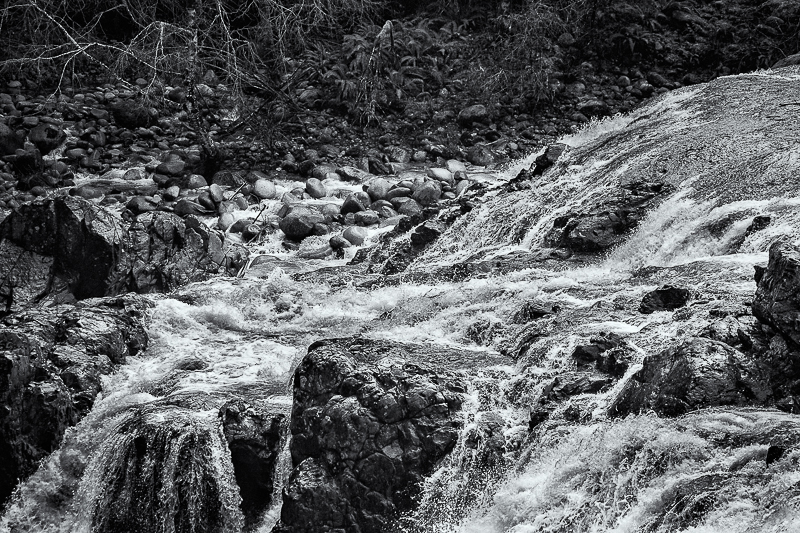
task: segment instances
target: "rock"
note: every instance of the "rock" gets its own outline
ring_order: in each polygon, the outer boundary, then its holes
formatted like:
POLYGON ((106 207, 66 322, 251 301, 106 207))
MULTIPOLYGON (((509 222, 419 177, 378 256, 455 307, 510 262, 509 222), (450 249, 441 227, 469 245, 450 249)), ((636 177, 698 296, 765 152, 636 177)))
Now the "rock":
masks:
POLYGON ((372 201, 382 200, 387 198, 391 185, 385 178, 380 177, 374 179, 370 182, 366 192, 372 201))
POLYGON ((577 41, 572 34, 568 32, 564 32, 559 36, 557 41, 560 46, 569 47, 575 45, 577 41))
POLYGON ((231 400, 220 409, 223 433, 230 451, 237 486, 242 499, 241 508, 245 518, 245 528, 249 529, 259 524, 264 512, 273 504, 274 483, 279 477, 277 470, 281 453, 289 431, 289 422, 287 414, 276 409, 270 410, 248 404, 241 400, 231 400))
POLYGON ((759 368, 742 353, 723 343, 709 339, 696 337, 689 339, 658 354, 644 358, 643 367, 631 377, 613 401, 609 409, 610 416, 620 416, 652 410, 661 416, 677 416, 699 408, 724 405, 746 405, 763 404, 770 398, 771 392, 759 368))
POLYGON ((29 139, 39 150, 45 156, 60 146, 66 140, 67 136, 65 132, 62 128, 50 123, 41 123, 29 132, 29 139))
POLYGON ((487 167, 492 164, 495 159, 494 155, 490 149, 484 145, 478 144, 471 147, 467 150, 466 159, 474 165, 487 167))
POLYGON ((121 100, 111 106, 110 110, 116 124, 121 127, 130 129, 145 128, 151 125, 152 119, 149 109, 145 107, 139 102, 128 100, 121 100))
POLYGON ((211 200, 214 204, 220 204, 224 199, 224 194, 221 187, 218 183, 212 183, 208 189, 209 196, 211 200))
POLYGON ((692 293, 687 289, 667 285, 650 292, 645 295, 639 307, 639 312, 649 314, 658 311, 669 311, 677 309, 686 305, 691 298, 692 293))
POLYGON ((385 151, 388 157, 390 162, 393 162, 405 164, 411 162, 411 156, 409 152, 405 149, 401 147, 395 146, 390 146, 392 147, 387 147, 385 151))
POLYGON ((513 323, 520 324, 525 324, 532 321, 558 313, 560 311, 560 307, 556 305, 548 304, 536 301, 528 301, 523 304, 514 314, 511 319, 513 323))
POLYGON ((223 170, 214 173, 210 183, 223 187, 229 187, 233 189, 237 189, 247 182, 243 173, 231 171, 223 170))
POLYGON ((355 213, 355 224, 362 226, 370 226, 378 224, 380 220, 378 213, 372 210, 366 210, 355 213))
POLYGON ((589 118, 596 117, 602 117, 610 115, 611 111, 607 103, 597 98, 593 98, 583 102, 577 108, 579 112, 589 118))
POLYGON ((183 217, 191 215, 200 216, 210 215, 212 211, 202 206, 198 203, 183 197, 182 199, 178 200, 174 207, 174 213, 179 216, 183 217))
POLYGON ((431 347, 355 338, 313 343, 295 373, 291 433, 292 473, 284 491, 281 521, 275 532, 310 533, 325 530, 377 533, 385 530, 387 521, 412 508, 425 478, 455 445, 461 423, 458 415, 467 385, 455 372, 433 361, 458 361, 463 352, 443 353, 431 347))
MULTIPOLYGON (((436 205, 440 198, 442 193, 442 189, 438 182, 431 180, 429 180, 417 187, 411 198, 423 206, 436 205)), ((398 210, 401 214, 405 214, 399 208, 398 210)))
POLYGON ((305 186, 305 190, 307 194, 313 198, 317 199, 326 197, 328 194, 327 190, 324 184, 319 179, 315 178, 309 178, 306 182, 305 186))
POLYGON ((44 458, 58 447, 66 428, 74 425, 88 413, 102 387, 102 377, 111 373, 130 356, 134 356, 146 348, 147 340, 143 317, 146 303, 138 297, 127 296, 92 301, 84 305, 60 305, 43 309, 33 309, 7 318, 0 328, 0 341, 4 345, 0 355, 0 403, 4 406, 0 415, 0 456, 4 458, 0 466, 0 502, 5 502, 18 481, 33 473, 44 458))
POLYGON ((345 180, 360 183, 367 181, 374 176, 368 172, 352 166, 344 166, 336 168, 336 173, 345 180))
POLYGON ((435 167, 427 169, 427 175, 435 180, 452 185, 454 181, 453 173, 448 170, 444 168, 437 168, 435 167))
POLYGON ((253 194, 260 199, 274 199, 277 193, 274 183, 266 179, 258 179, 253 186, 253 194))
POLYGON ((340 212, 343 216, 349 213, 354 213, 367 210, 371 202, 369 195, 363 192, 348 194, 343 203, 340 212))
POLYGON ((208 186, 206 179, 202 176, 197 174, 191 174, 188 178, 186 184, 186 189, 197 189, 202 188, 208 186))
POLYGON ((414 219, 421 217, 423 213, 423 209, 421 205, 413 199, 409 198, 398 198, 395 200, 403 200, 397 204, 392 203, 397 207, 397 212, 401 215, 414 219))
POLYGON ((182 160, 178 159, 174 159, 169 161, 163 162, 158 165, 156 169, 157 173, 169 176, 180 176, 183 172, 187 164, 182 160))
POLYGON ((558 143, 547 146, 543 154, 536 158, 532 172, 533 176, 538 176, 543 174, 545 170, 546 170, 555 164, 566 149, 566 145, 558 143))
POLYGON ((359 246, 363 244, 367 236, 367 232, 364 228, 356 226, 351 226, 345 229, 342 236, 350 243, 355 246, 359 246))
POLYGON ((488 123, 489 119, 489 113, 487 107, 481 104, 469 106, 463 109, 458 113, 457 120, 458 124, 463 127, 471 127, 475 122, 484 123, 488 123))
POLYGON ((280 221, 279 226, 288 239, 299 241, 312 234, 314 230, 314 225, 320 223, 324 223, 324 218, 321 213, 310 208, 302 207, 294 207, 289 214, 280 221))
POLYGON ((0 156, 11 155, 15 154, 16 150, 23 149, 24 145, 24 139, 4 123, 0 121, 0 156))
POLYGON ((164 198, 169 201, 173 201, 177 199, 180 195, 180 187, 176 185, 172 185, 165 190, 163 194, 164 198))
POLYGON ((426 246, 437 240, 446 229, 444 222, 437 220, 428 220, 416 227, 412 232, 410 238, 412 245, 417 246, 426 246))
POLYGON ((576 252, 598 252, 612 247, 621 242, 654 205, 674 189, 663 182, 635 182, 622 185, 617 189, 609 190, 605 196, 594 199, 591 205, 584 206, 583 210, 575 212, 556 218, 553 228, 545 238, 545 243, 552 247, 563 247, 576 252))
POLYGON ((386 200, 390 200, 394 198, 405 197, 411 197, 413 193, 412 189, 405 187, 398 187, 393 188, 388 191, 385 197, 386 200))
POLYGON ((126 204, 126 208, 131 211, 135 216, 145 212, 155 211, 159 204, 151 198, 142 196, 137 196, 133 198, 126 204))
POLYGON ((796 65, 800 65, 800 53, 797 53, 786 57, 776 62, 772 67, 773 69, 786 67, 796 65))
POLYGON ((800 346, 800 251, 789 244, 778 240, 770 246, 768 265, 759 279, 755 296, 752 306, 753 314, 761 321, 771 326, 796 346, 800 346))
POLYGON ((217 225, 220 230, 225 231, 229 229, 235 222, 235 218, 232 213, 224 213, 219 217, 217 225))

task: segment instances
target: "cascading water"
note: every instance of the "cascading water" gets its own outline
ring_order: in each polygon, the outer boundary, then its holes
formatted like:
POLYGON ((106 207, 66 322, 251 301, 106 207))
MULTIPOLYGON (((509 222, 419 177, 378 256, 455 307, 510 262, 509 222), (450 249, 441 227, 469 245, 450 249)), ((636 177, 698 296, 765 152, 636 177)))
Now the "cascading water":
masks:
MULTIPOLYGON (((753 296, 752 266, 765 263, 768 244, 800 230, 800 203, 793 188, 777 177, 798 167, 797 130, 786 127, 768 139, 758 131, 772 120, 758 109, 760 96, 725 88, 735 80, 723 78, 716 87, 678 90, 628 116, 606 120, 563 140, 567 157, 521 192, 489 191, 486 202, 458 220, 408 268, 422 274, 472 258, 487 259, 542 246, 560 216, 587 208, 623 181, 663 177, 674 191, 651 210, 625 242, 599 256, 553 266, 535 262, 522 268, 445 281, 419 277, 364 289, 333 271, 309 280, 289 273, 314 270, 308 261, 286 254, 257 261, 243 278, 196 283, 166 297, 152 297, 149 350, 107 379, 91 413, 65 436, 63 443, 16 492, 0 523, 1 530, 18 532, 217 531, 270 531, 278 516, 276 497, 287 470, 276 466, 267 485, 245 475, 268 450, 253 448, 247 432, 255 426, 260 436, 285 434, 291 407, 290 375, 311 343, 322 338, 352 336, 456 346, 487 354, 510 353, 516 363, 471 374, 461 434, 452 452, 425 483, 418 509, 397 521, 402 531, 458 532, 666 532, 793 531, 800 527, 800 493, 796 450, 766 464, 770 445, 788 450, 799 441, 800 424, 775 411, 712 408, 670 421, 646 414, 612 422, 605 417, 608 403, 645 357, 710 325, 715 313, 739 308, 753 296), (594 335, 623 335, 635 357, 621 381, 571 395, 550 409, 549 418, 531 429, 532 414, 539 400, 555 393, 576 364, 569 354, 594 335), (696 296, 692 307, 672 313, 639 314, 636 309, 644 293, 667 282, 689 287, 696 296), (525 305, 556 311, 537 320, 519 318, 525 305), (721 123, 730 125, 732 132, 719 135, 721 123), (769 223, 753 231, 757 216, 769 223)), ((771 97, 783 99, 800 74, 771 77, 771 97)), ((274 448, 289 462, 286 442, 275 436, 274 448)), ((735 82, 757 84, 760 73, 735 82)), ((516 174, 513 168, 497 180, 501 183, 516 174)), ((318 266, 342 266, 340 262, 314 262, 318 266)))

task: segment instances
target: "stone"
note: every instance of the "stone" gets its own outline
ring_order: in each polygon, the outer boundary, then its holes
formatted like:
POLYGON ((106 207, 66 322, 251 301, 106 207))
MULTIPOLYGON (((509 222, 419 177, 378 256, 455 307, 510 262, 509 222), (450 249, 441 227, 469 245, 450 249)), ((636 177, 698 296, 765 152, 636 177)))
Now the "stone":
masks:
POLYGON ((4 459, 0 468, 0 502, 5 502, 20 479, 24 479, 35 471, 43 459, 57 449, 67 428, 76 424, 89 412, 97 395, 102 390, 102 377, 109 375, 129 357, 137 355, 147 347, 148 338, 144 325, 144 315, 148 303, 135 295, 94 300, 88 305, 63 304, 44 308, 34 308, 15 315, 0 326, 0 341, 4 347, 0 354, 0 403, 4 406, 0 418, 0 456, 4 459))
POLYGON ((580 211, 573 212, 556 218, 552 229, 545 237, 546 246, 566 248, 575 252, 597 252, 606 250, 620 243, 631 230, 636 227, 649 210, 674 189, 661 181, 646 182, 638 181, 624 184, 616 189, 611 189, 603 196, 593 199, 591 204, 583 206, 580 211))
POLYGON ((227 231, 235 222, 235 218, 233 214, 229 212, 220 215, 217 224, 218 228, 223 231, 227 231))
POLYGON ((208 215, 212 212, 198 203, 187 198, 179 199, 174 207, 174 213, 179 216, 184 217, 189 215, 202 216, 208 215))
POLYGON ((348 241, 351 245, 359 246, 363 244, 367 236, 367 232, 364 228, 356 226, 350 226, 343 231, 342 237, 348 241))
POLYGON ((423 206, 436 205, 441 197, 442 191, 441 186, 437 181, 429 180, 417 187, 411 198, 423 206))
POLYGON ((774 69, 780 68, 797 65, 800 65, 800 51, 798 53, 788 56, 777 61, 772 67, 774 69))
POLYGON ((158 165, 156 169, 157 173, 169 176, 180 176, 183 172, 187 164, 182 160, 178 159, 174 159, 169 161, 163 162, 158 165))
POLYGON ((412 509, 424 479, 455 445, 462 422, 458 419, 467 383, 458 373, 433 363, 439 360, 459 361, 464 352, 438 352, 432 347, 353 338, 316 342, 309 347, 308 353, 295 372, 291 432, 292 473, 284 491, 281 521, 275 531, 281 533, 308 533, 320 531, 319 524, 326 524, 332 530, 378 533, 385 530, 386 523, 401 513, 412 509))
POLYGON ((196 174, 191 174, 188 178, 186 184, 186 189, 197 189, 202 188, 208 186, 206 179, 202 175, 196 174))
POLYGON ((384 178, 380 177, 374 179, 370 182, 366 192, 372 201, 382 200, 386 198, 392 185, 384 178))
POLYGON ((164 198, 169 201, 174 201, 179 197, 180 193, 180 187, 177 185, 172 185, 165 190, 163 194, 164 198))
POLYGON ((374 176, 368 172, 352 166, 337 167, 336 172, 342 179, 359 183, 365 182, 374 176))
POLYGON ((566 149, 566 145, 560 143, 556 143, 548 146, 545 150, 544 153, 536 158, 532 172, 533 176, 538 176, 543 174, 545 170, 553 166, 566 149))
POLYGON ((705 338, 695 337, 684 341, 657 354, 644 359, 642 369, 634 374, 614 399, 609 409, 609 416, 622 416, 652 410, 661 416, 678 416, 693 410, 706 407, 728 405, 758 405, 766 403, 772 395, 768 384, 759 367, 739 351, 723 343, 705 338))
POLYGON ((116 124, 121 127, 130 129, 145 128, 151 125, 153 121, 149 109, 139 102, 128 100, 121 100, 111 106, 110 110, 116 124))
POLYGON ((212 183, 208 189, 209 196, 214 204, 220 204, 224 199, 224 194, 221 187, 218 183, 212 183))
POLYGON ((423 212, 423 209, 421 205, 413 199, 409 198, 399 198, 396 200, 404 200, 397 205, 397 211, 400 215, 404 215, 409 217, 413 219, 421 216, 423 212))
POLYGON ((318 199, 326 197, 328 194, 326 187, 319 179, 315 178, 310 178, 306 181, 305 188, 305 192, 314 199, 318 199))
POLYGON ((447 169, 443 168, 435 168, 429 168, 426 172, 429 177, 440 182, 448 183, 453 185, 454 181, 453 173, 447 169))
POLYGON ((405 197, 411 197, 414 191, 410 188, 397 186, 397 187, 392 188, 386 193, 385 198, 386 200, 390 200, 394 198, 405 197))
POLYGON ((137 196, 133 198, 126 204, 126 208, 131 211, 135 216, 145 212, 155 211, 159 204, 150 197, 141 196, 137 196))
POLYGON ((477 144, 469 148, 466 155, 467 160, 474 165, 486 167, 494 163, 495 159, 493 152, 487 147, 481 144, 477 144))
POLYGON ((15 154, 16 150, 23 149, 24 145, 24 139, 4 123, 0 121, 0 156, 11 155, 15 154))
POLYGON ((276 197, 277 193, 274 183, 266 179, 258 179, 253 185, 253 194, 260 199, 273 199, 276 197))
POLYGON ((42 155, 46 155, 56 149, 66 140, 67 136, 63 128, 51 123, 41 123, 29 132, 29 140, 38 148, 42 155))
POLYGON ((224 170, 222 170, 214 173, 210 183, 212 183, 222 187, 228 187, 234 189, 236 189, 247 183, 244 174, 239 172, 224 170))
POLYGON ((686 305, 691 298, 692 294, 688 289, 666 285, 650 292, 645 295, 639 307, 639 312, 649 314, 658 311, 669 311, 677 309, 686 305))
POLYGON ((343 216, 349 213, 354 213, 367 210, 371 202, 369 195, 363 192, 348 194, 343 203, 340 212, 343 216))
POLYGON ((463 109, 458 113, 457 120, 458 124, 463 127, 469 127, 476 123, 488 123, 489 119, 489 113, 487 107, 481 104, 473 105, 463 109))
POLYGON ((771 326, 796 346, 800 346, 800 251, 786 242, 778 241, 769 246, 769 260, 766 269, 761 273, 752 307, 753 313, 758 319, 771 326))
POLYGON ((355 224, 362 226, 370 226, 378 224, 380 222, 380 218, 377 212, 372 210, 366 210, 355 213, 355 224))
POLYGON ((279 226, 288 239, 299 241, 312 234, 314 230, 314 225, 320 223, 324 223, 324 217, 318 211, 305 207, 295 207, 280 221, 279 226))
POLYGON ((579 104, 577 108, 578 112, 590 118, 607 116, 611 114, 610 108, 608 104, 602 100, 596 98, 592 98, 579 104))

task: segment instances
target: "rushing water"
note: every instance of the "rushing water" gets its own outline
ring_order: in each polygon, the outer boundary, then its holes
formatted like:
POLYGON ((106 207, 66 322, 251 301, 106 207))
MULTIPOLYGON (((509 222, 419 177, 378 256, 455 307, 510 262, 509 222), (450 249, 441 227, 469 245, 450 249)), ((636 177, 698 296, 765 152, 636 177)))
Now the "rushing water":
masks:
MULTIPOLYGON (((464 429, 453 452, 427 481, 418 510, 400 521, 404 531, 459 532, 785 532, 800 530, 800 455, 790 447, 800 440, 800 425, 791 417, 774 411, 714 408, 669 421, 646 415, 608 421, 604 409, 616 390, 575 396, 556 408, 549 421, 528 431, 530 403, 558 373, 573 370, 572 349, 598 333, 622 334, 639 359, 707 326, 714 320, 708 311, 740 308, 754 295, 753 266, 766 264, 766 249, 775 238, 798 239, 800 199, 769 179, 794 160, 778 159, 757 193, 749 196, 738 184, 730 194, 708 195, 708 184, 730 175, 730 170, 684 151, 685 138, 704 140, 709 151, 720 152, 708 125, 720 104, 700 88, 675 92, 629 116, 612 118, 565 139, 571 159, 533 184, 532 190, 513 193, 489 192, 487 202, 455 223, 410 269, 420 272, 476 256, 498 256, 540 245, 555 217, 604 193, 624 174, 653 172, 652 162, 672 150, 685 158, 673 166, 676 194, 653 210, 624 244, 594 261, 555 267, 538 266, 459 281, 404 282, 368 289, 337 281, 301 281, 290 274, 325 266, 341 266, 343 261, 303 260, 282 250, 276 237, 256 250, 273 256, 253 264, 244 277, 194 284, 167 296, 154 296, 149 320, 150 348, 106 380, 92 412, 65 436, 63 445, 18 489, 0 523, 0 530, 19 532, 151 531, 159 532, 270 530, 279 513, 275 505, 254 520, 246 519, 218 412, 233 398, 241 398, 267 413, 290 413, 290 375, 311 342, 322 338, 355 335, 420 343, 436 343, 490 352, 521 350, 516 367, 497 367, 474 377, 464 411, 464 429), (640 314, 635 310, 644 293, 666 282, 688 287, 697 295, 691 306, 673 313, 640 314), (558 316, 537 322, 536 336, 512 318, 525 301, 558 307, 558 316), (791 450, 770 465, 764 460, 771 444, 791 450), (770 216, 770 226, 758 232, 746 232, 755 216, 770 216), (476 336, 474 324, 488 325, 476 336)), ((532 157, 496 176, 500 183, 531 163, 532 157)), ((738 132, 745 137, 758 129, 751 117, 738 132)), ((286 473, 286 451, 282 468, 277 469, 275 495, 286 473)), ((790 136, 781 128, 773 137, 782 143, 790 136)), ((750 104, 742 94, 733 97, 746 110, 750 104)))

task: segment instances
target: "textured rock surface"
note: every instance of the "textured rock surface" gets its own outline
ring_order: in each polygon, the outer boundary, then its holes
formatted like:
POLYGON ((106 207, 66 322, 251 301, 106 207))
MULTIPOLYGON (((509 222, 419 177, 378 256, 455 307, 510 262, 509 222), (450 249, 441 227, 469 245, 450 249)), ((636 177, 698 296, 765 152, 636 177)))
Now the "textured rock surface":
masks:
POLYGON ((766 271, 761 275, 752 308, 755 316, 762 321, 772 326, 795 345, 800 346, 800 252, 792 246, 782 242, 775 242, 769 249, 769 261, 766 271))
POLYGON ((142 321, 144 303, 137 298, 121 297, 88 301, 84 304, 43 308, 9 316, 0 326, 0 402, 4 407, 0 416, 0 501, 7 499, 18 479, 33 473, 39 461, 57 447, 66 428, 75 424, 88 412, 101 388, 101 377, 112 372, 114 368, 146 347, 147 338, 142 321))
POLYGON ((772 397, 766 375, 756 363, 740 352, 723 343, 705 338, 692 338, 653 356, 645 358, 642 369, 634 374, 620 392, 609 408, 609 414, 619 416, 651 410, 663 416, 676 416, 703 407, 729 405, 764 404, 772 397))
POLYGON ((64 196, 24 205, 10 214, 0 225, 0 296, 5 304, 0 311, 13 312, 54 295, 64 301, 121 294, 128 291, 151 292, 165 290, 221 272, 235 273, 246 253, 243 248, 226 246, 223 235, 208 228, 193 216, 183 220, 171 213, 159 212, 143 213, 129 226, 118 216, 80 197, 64 196))
POLYGON ((297 533, 331 531, 380 532, 392 517, 411 508, 425 475, 454 447, 461 424, 459 412, 467 386, 465 376, 450 369, 461 354, 460 364, 467 366, 484 364, 467 353, 355 338, 315 343, 295 373, 291 452, 294 470, 284 492, 280 531, 297 533))

